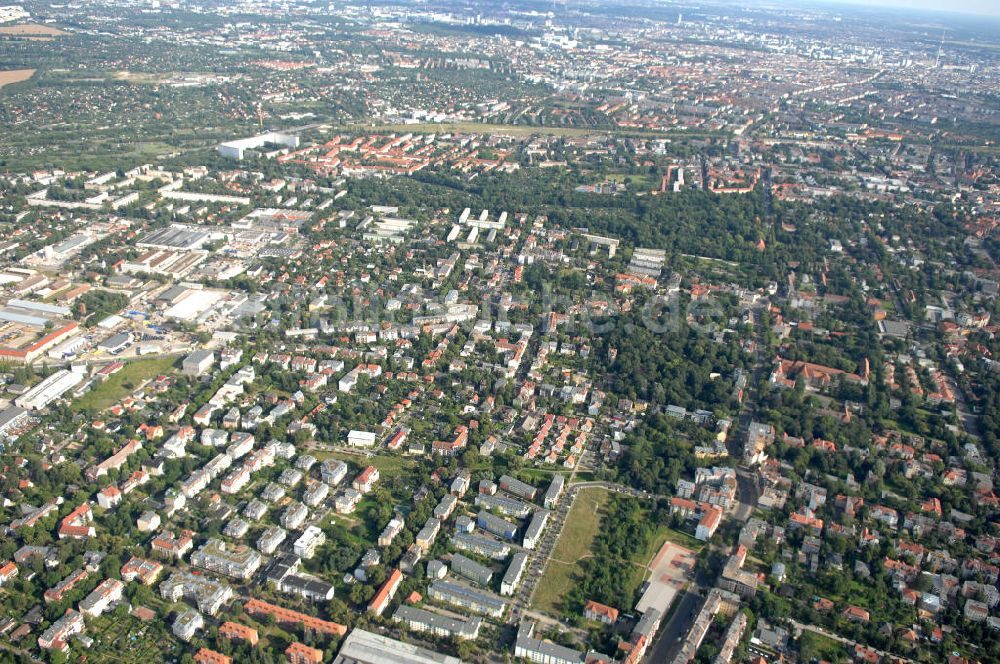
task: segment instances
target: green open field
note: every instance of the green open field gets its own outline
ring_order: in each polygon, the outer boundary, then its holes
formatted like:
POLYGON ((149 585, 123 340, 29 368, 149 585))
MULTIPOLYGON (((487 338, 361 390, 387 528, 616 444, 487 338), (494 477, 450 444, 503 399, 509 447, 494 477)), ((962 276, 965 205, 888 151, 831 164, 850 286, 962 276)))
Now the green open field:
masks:
POLYGON ((340 460, 363 467, 371 465, 378 469, 380 473, 394 476, 414 468, 417 464, 416 460, 399 455, 376 455, 372 457, 366 457, 361 455, 345 453, 331 450, 310 449, 309 453, 320 461, 332 458, 340 460))
POLYGON ((823 635, 804 629, 800 641, 800 660, 805 662, 818 661, 840 662, 849 661, 849 653, 844 645, 823 635))
POLYGON ((533 608, 556 614, 561 601, 575 582, 575 577, 582 572, 578 563, 590 555, 591 547, 599 529, 604 507, 612 495, 604 488, 588 488, 580 491, 572 507, 553 553, 544 571, 542 580, 537 588, 533 601, 533 608))
POLYGON ((82 396, 72 404, 73 410, 78 411, 91 410, 100 411, 112 406, 139 386, 143 382, 158 375, 169 372, 174 363, 174 358, 158 358, 129 361, 124 368, 82 396))
POLYGON ((945 40, 942 44, 950 46, 957 46, 967 48, 973 48, 991 50, 1000 50, 1000 43, 996 42, 969 41, 949 40, 945 40))
POLYGON ((639 174, 609 173, 604 179, 615 182, 622 183, 629 179, 632 183, 632 191, 645 191, 660 187, 659 178, 652 176, 639 174))
MULTIPOLYGON (((550 467, 518 469, 514 474, 518 479, 533 485, 544 491, 552 480, 555 475, 562 474, 568 482, 573 483, 594 481, 594 471, 577 471, 574 476, 573 471, 560 467, 550 467)), ((481 458, 478 463, 467 467, 472 472, 479 470, 490 470, 493 466, 488 458, 481 458)))

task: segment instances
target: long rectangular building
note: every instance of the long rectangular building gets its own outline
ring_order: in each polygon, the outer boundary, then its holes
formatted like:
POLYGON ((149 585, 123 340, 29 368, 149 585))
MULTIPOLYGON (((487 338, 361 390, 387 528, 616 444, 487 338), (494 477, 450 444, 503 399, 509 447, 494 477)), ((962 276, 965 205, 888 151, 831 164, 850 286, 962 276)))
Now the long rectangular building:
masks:
POLYGON ((504 560, 510 553, 511 550, 510 545, 480 536, 466 533, 456 533, 451 540, 451 544, 460 550, 467 551, 490 558, 494 560, 504 560))
POLYGON ((30 421, 30 417, 25 409, 15 406, 11 406, 0 412, 0 438, 6 437, 13 434, 21 427, 30 421))
POLYGON ((259 617, 272 615, 277 623, 287 625, 296 625, 301 624, 306 628, 320 633, 341 636, 345 635, 347 631, 345 626, 332 622, 324 620, 283 607, 265 602, 252 597, 244 605, 245 611, 252 616, 259 617))
POLYGON ((537 494, 537 488, 508 475, 502 475, 499 481, 499 485, 502 490, 522 498, 530 501, 534 500, 537 494))
POLYGON ((404 604, 399 607, 392 618, 397 622, 405 623, 410 630, 421 632, 429 632, 435 636, 450 637, 460 639, 474 639, 478 637, 482 622, 482 618, 474 617, 465 620, 442 615, 434 612, 404 604))
POLYGON ((477 516, 477 526, 499 537, 509 540, 513 540, 516 535, 517 529, 517 525, 486 511, 481 511, 477 516))
POLYGON ((475 497, 475 505, 483 508, 487 510, 495 510, 505 515, 517 518, 522 518, 528 515, 531 511, 531 507, 525 502, 515 499, 499 495, 479 494, 475 497))
POLYGON ((343 640, 337 657, 333 660, 333 664, 463 664, 460 659, 384 636, 356 628, 343 640))
POLYGON ((565 481, 565 476, 560 473, 556 473, 553 478, 543 497, 543 504, 546 509, 550 509, 556 505, 563 492, 565 481))
POLYGON ((523 552, 514 553, 510 564, 501 581, 500 591, 502 595, 510 596, 514 594, 521 581, 529 559, 527 554, 523 552))
POLYGON ((473 589, 469 587, 447 581, 435 581, 428 589, 428 596, 438 601, 464 608, 470 611, 487 615, 496 618, 502 617, 506 609, 506 601, 493 594, 473 589))
POLYGON ((233 140, 221 143, 216 146, 216 151, 225 157, 242 160, 248 151, 256 151, 270 144, 293 150, 298 147, 300 138, 296 135, 280 132, 272 131, 246 138, 233 140))
POLYGON ((523 547, 532 551, 536 546, 542 534, 550 516, 550 511, 542 509, 535 512, 524 533, 523 540, 523 547))
POLYGON ((66 370, 60 370, 47 377, 30 390, 15 400, 16 405, 27 410, 41 410, 84 380, 84 374, 66 370))
POLYGON ((490 582, 493 575, 493 570, 459 553, 452 555, 451 564, 451 571, 460 575, 480 585, 487 586, 490 582))
POLYGON ((522 623, 518 631, 515 646, 514 657, 544 664, 584 664, 587 660, 587 654, 546 640, 536 638, 534 634, 534 623, 526 621, 522 623))

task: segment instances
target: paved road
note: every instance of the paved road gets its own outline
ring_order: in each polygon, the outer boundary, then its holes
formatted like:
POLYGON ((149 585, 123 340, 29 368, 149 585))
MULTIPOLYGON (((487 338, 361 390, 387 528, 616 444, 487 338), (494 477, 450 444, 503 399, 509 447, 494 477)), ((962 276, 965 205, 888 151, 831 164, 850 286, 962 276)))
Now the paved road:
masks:
POLYGON ((979 429, 976 415, 972 413, 967 401, 965 393, 961 386, 949 372, 945 377, 955 396, 955 406, 957 415, 966 433, 980 441, 981 441, 981 433, 979 429))
POLYGON ((761 494, 761 490, 759 477, 756 473, 741 468, 737 468, 736 476, 737 482, 737 493, 738 503, 733 513, 733 517, 739 521, 746 522, 752 514, 754 507, 759 499, 761 494))
POLYGON ((675 600, 676 608, 668 621, 662 624, 652 646, 648 651, 643 661, 649 664, 659 664, 672 661, 679 650, 705 600, 696 590, 687 590, 675 600))
MULTIPOLYGON (((675 608, 669 620, 662 625, 652 646, 643 661, 649 664, 659 664, 672 661, 678 654, 705 600, 700 593, 714 582, 710 579, 697 579, 675 602, 675 608)), ((767 360, 761 349, 761 340, 758 335, 754 365, 745 390, 743 404, 728 438, 727 445, 731 457, 737 459, 742 457, 750 425, 754 417, 758 396, 757 388, 764 375, 767 360)), ((761 494, 759 476, 755 471, 740 466, 737 470, 737 504, 732 514, 734 519, 744 522, 748 520, 761 494)), ((624 488, 631 494, 636 491, 624 488)))

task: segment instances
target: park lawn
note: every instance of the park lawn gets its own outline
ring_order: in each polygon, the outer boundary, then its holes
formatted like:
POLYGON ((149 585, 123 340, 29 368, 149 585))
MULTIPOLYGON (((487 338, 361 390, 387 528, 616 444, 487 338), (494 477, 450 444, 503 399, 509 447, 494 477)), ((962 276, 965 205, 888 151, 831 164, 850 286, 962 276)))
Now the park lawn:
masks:
POLYGON ((170 371, 174 363, 174 358, 149 359, 129 361, 124 368, 107 379, 102 383, 89 391, 72 404, 72 409, 77 412, 87 410, 101 411, 113 405, 140 386, 146 380, 170 371))
POLYGON ((178 148, 162 141, 149 141, 147 142, 138 142, 134 144, 131 150, 123 155, 126 157, 156 157, 165 154, 177 151, 178 148))
POLYGON ((364 531, 365 527, 362 518, 355 514, 342 514, 331 511, 317 525, 324 530, 332 526, 340 526, 344 528, 341 534, 342 539, 354 539, 361 543, 367 545, 367 540, 360 534, 354 532, 357 528, 359 532, 364 531))
POLYGON ((629 179, 632 183, 633 191, 645 191, 659 186, 659 181, 652 176, 644 174, 611 173, 606 176, 607 181, 622 183, 629 179))
POLYGON ((631 561, 639 565, 648 566, 649 563, 667 540, 667 528, 661 525, 648 540, 645 546, 638 551, 631 561))
POLYGON ((626 597, 632 597, 634 602, 639 600, 638 591, 649 575, 649 571, 646 566, 648 563, 648 559, 644 561, 634 561, 634 564, 630 567, 627 582, 623 584, 623 589, 626 597))
POLYGON ((590 555, 593 542, 599 530, 605 506, 612 495, 605 488, 594 487, 581 490, 571 509, 555 548, 544 570, 542 579, 536 590, 532 604, 535 609, 555 614, 559 614, 559 606, 569 590, 581 575, 580 561, 590 555))

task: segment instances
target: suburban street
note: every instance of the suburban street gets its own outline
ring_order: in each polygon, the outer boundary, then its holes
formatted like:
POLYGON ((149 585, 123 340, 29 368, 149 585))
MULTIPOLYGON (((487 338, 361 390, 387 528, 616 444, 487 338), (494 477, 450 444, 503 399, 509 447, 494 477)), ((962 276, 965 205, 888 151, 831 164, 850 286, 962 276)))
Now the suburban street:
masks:
MULTIPOLYGON (((803 630, 807 630, 846 645, 853 650, 856 642, 817 626, 803 623, 793 619, 789 619, 789 622, 796 631, 796 637, 800 636, 803 630)), ((904 664, 913 664, 913 661, 895 654, 890 655, 886 652, 867 646, 881 657, 886 658, 892 658, 892 660, 904 664)))

